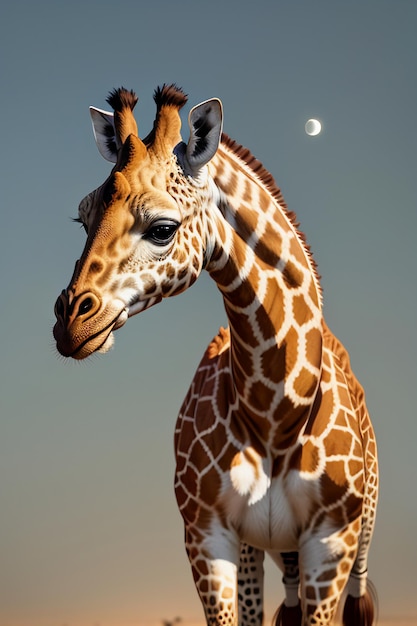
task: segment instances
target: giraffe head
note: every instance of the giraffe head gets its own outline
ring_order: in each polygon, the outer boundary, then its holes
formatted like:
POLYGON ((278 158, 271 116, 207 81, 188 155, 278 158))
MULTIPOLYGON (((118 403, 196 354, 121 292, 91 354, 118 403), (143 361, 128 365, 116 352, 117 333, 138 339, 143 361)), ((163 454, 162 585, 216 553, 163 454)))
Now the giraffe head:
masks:
POLYGON ((179 109, 188 101, 185 95, 175 84, 156 89, 154 97, 157 109, 153 130, 143 141, 139 138, 133 109, 137 101, 135 94, 122 88, 111 92, 107 101, 114 111, 110 113, 94 108, 90 109, 96 142, 101 155, 115 165, 105 183, 85 197, 79 205, 79 221, 83 224, 87 234, 85 246, 68 286, 58 298, 55 307, 56 321, 54 332, 58 351, 64 356, 82 359, 97 351, 106 352, 113 343, 113 331, 123 325, 129 317, 150 307, 166 297, 180 293, 194 283, 208 259, 210 252, 210 228, 206 228, 211 195, 206 165, 216 153, 220 141, 222 124, 222 108, 220 100, 212 99, 194 107, 189 114, 190 137, 187 144, 182 142, 180 132, 181 124, 179 109))

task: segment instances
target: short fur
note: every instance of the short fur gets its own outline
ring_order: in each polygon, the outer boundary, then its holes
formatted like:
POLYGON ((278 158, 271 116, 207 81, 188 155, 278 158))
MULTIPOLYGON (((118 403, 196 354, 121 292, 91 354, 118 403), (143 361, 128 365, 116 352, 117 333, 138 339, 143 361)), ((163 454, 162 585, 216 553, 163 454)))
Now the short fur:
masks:
MULTIPOLYGON (((209 179, 199 186, 187 180, 173 150, 181 140, 179 110, 188 98, 178 87, 165 85, 154 92, 157 113, 148 147, 139 139, 133 113, 137 97, 123 88, 113 91, 108 99, 115 115, 98 110, 101 142, 107 138, 106 124, 114 125, 119 155, 111 176, 94 193, 95 202, 80 204, 80 217, 91 224, 88 239, 69 285, 57 299, 54 334, 60 354, 80 359, 112 347, 112 330, 119 328, 131 316, 192 284, 201 269, 206 231, 213 242, 209 271, 223 293, 231 327, 211 343, 180 410, 175 433, 177 466, 175 492, 185 524, 186 547, 208 624, 238 624, 237 605, 242 608, 241 622, 259 623, 262 610, 263 550, 243 550, 237 575, 237 538, 266 548, 283 570, 287 602, 298 606, 280 605, 273 626, 302 626, 301 604, 305 611, 304 622, 329 624, 342 588, 347 585, 348 595, 343 615, 344 626, 371 626, 374 616, 372 591, 365 594, 367 552, 372 532, 377 498, 377 467, 376 446, 361 387, 351 371, 347 353, 327 327, 321 315, 318 280, 303 241, 296 238, 296 218, 288 210, 272 176, 250 152, 224 135, 216 158, 208 165, 211 178, 218 187, 216 214, 209 179), (172 257, 160 258, 150 286, 146 286, 148 266, 144 247, 144 265, 129 264, 138 243, 132 233, 131 188, 139 197, 149 189, 137 172, 155 183, 157 193, 168 193, 183 206, 187 218, 172 257), (287 213, 268 229, 262 211, 277 214, 277 203, 287 213), (283 484, 290 471, 300 479, 291 482, 295 497, 286 501, 283 484), (295 543, 300 528, 305 528, 300 548, 301 577, 295 543), (335 529, 330 546, 324 545, 329 523, 335 529), (260 279, 267 261, 271 269, 264 283, 260 279), (265 259, 265 251, 273 248, 277 237, 277 252, 265 259), (247 613, 249 606, 256 607, 258 622, 247 613), (282 248, 287 258, 284 268, 278 263, 282 248), (317 491, 305 489, 309 475, 317 491), (220 221, 224 209, 225 217, 237 216, 226 224, 220 221), (362 534, 359 519, 363 483, 362 534), (338 451, 341 459, 336 467, 333 460, 338 451), (263 469, 264 458, 275 461, 263 469), (298 581, 301 585, 302 601, 298 599, 298 581), (345 585, 352 566, 351 584, 345 585), (242 516, 235 504, 242 502, 242 516), (302 504, 294 504, 297 493, 302 504), (351 456, 359 462, 350 466, 351 456), (277 554, 286 547, 293 551, 277 554), (299 462, 302 451, 307 458, 299 462)), ((203 166, 215 157, 221 130, 221 110, 207 121, 211 105, 209 101, 193 109, 190 120, 192 152, 197 141, 206 139, 203 166), (216 142, 207 140, 214 127, 216 142)))

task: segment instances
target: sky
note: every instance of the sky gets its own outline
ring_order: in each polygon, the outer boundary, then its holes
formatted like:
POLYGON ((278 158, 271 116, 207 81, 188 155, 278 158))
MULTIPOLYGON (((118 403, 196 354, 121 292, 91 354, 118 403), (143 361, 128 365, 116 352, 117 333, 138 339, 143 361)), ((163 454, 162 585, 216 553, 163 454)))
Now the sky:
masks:
MULTIPOLYGON (((130 320, 117 334, 114 350, 79 364, 58 358, 52 337, 55 298, 68 283, 84 242, 84 231, 71 221, 82 198, 105 180, 110 169, 95 147, 88 111, 89 104, 105 109, 109 90, 122 85, 137 92, 140 100, 135 110, 141 137, 149 133, 154 117, 153 89, 159 84, 176 82, 189 94, 183 121, 192 105, 215 96, 223 101, 226 132, 253 152, 273 174, 308 238, 322 278, 325 319, 349 349, 354 370, 364 386, 379 445, 381 480, 380 506, 370 560, 370 575, 379 592, 381 619, 417 621, 415 590, 417 551, 417 426, 416 409, 417 367, 416 200, 417 4, 411 0, 339 0, 181 1, 2 1, 0 10, 1 116, 1 192, 0 272, 2 285, 0 339, 0 626, 153 626, 180 615, 185 626, 202 624, 203 616, 183 546, 183 531, 173 492, 173 435, 176 415, 207 343, 226 320, 219 293, 206 274, 188 291, 130 320), (308 138, 303 127, 310 116, 322 121, 322 133, 308 138)), ((280 573, 267 563, 266 612, 269 620, 282 598, 280 573)))

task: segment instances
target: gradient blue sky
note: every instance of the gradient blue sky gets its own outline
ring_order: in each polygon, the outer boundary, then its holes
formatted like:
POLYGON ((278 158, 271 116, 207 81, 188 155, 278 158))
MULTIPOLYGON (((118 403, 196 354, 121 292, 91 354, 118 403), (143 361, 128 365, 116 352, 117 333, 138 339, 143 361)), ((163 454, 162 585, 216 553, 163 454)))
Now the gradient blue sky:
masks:
MULTIPOLYGON (((183 547, 182 526, 173 496, 173 431, 177 412, 205 346, 225 319, 220 297, 206 275, 185 294, 132 319, 117 335, 113 352, 80 365, 57 358, 51 335, 54 300, 67 284, 84 242, 84 232, 71 222, 81 198, 104 180, 110 168, 94 145, 87 106, 105 107, 107 91, 121 85, 137 90, 140 100, 136 109, 140 135, 147 135, 154 118, 153 90, 158 84, 176 82, 189 94, 189 106, 216 95, 223 100, 226 132, 252 151, 274 175, 291 209, 296 211, 323 276, 326 320, 349 348, 354 369, 364 384, 379 443, 382 487, 377 528, 371 553, 370 574, 379 591, 381 617, 416 618, 417 504, 416 406, 417 366, 416 201, 417 3, 411 0, 189 1, 4 1, 0 7, 1 111, 1 272, 0 379, 0 626, 144 625, 181 615, 186 626, 203 621, 183 547), (322 121, 323 133, 311 139, 304 132, 305 120, 314 115, 322 121)), ((280 575, 268 564, 266 589, 268 618, 281 600, 280 575)))

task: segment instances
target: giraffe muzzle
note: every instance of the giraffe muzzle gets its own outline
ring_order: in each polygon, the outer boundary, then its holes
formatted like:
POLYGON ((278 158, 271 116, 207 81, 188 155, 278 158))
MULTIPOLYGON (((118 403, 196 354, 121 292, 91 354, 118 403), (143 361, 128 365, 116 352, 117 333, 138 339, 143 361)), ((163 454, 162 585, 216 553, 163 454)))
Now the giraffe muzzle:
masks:
POLYGON ((95 352, 107 352, 114 344, 113 331, 124 325, 128 318, 128 308, 118 301, 118 306, 113 302, 108 306, 104 307, 98 297, 92 293, 84 293, 77 297, 72 297, 65 289, 56 300, 55 313, 57 320, 53 329, 53 333, 58 351, 63 357, 70 357, 78 360, 86 358, 95 352))

